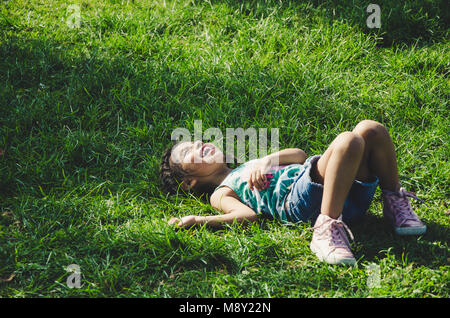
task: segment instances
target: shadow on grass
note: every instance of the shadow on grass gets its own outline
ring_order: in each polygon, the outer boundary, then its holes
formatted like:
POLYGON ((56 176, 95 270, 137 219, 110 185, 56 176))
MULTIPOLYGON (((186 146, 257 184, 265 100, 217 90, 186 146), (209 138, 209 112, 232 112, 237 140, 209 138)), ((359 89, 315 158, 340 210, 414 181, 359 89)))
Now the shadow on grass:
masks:
POLYGON ((374 262, 385 257, 387 253, 393 254, 398 260, 425 266, 429 268, 439 269, 439 267, 448 265, 448 248, 445 246, 450 236, 450 229, 439 224, 429 222, 425 222, 428 231, 422 236, 399 236, 394 233, 392 227, 382 218, 369 213, 364 218, 361 222, 352 226, 352 231, 355 237, 358 251, 356 257, 358 258, 362 256, 362 261, 374 262))
POLYGON ((89 55, 74 52, 63 48, 69 44, 47 39, 37 39, 9 36, 0 40, 0 97, 4 105, 0 113, 0 131, 5 154, 0 157, 0 191, 3 195, 12 196, 27 188, 37 193, 38 183, 45 194, 62 184, 73 186, 88 182, 87 178, 89 174, 110 184, 132 183, 151 178, 157 179, 155 171, 149 169, 146 158, 161 154, 164 146, 161 141, 170 139, 170 132, 190 109, 188 105, 177 104, 172 98, 180 92, 180 88, 187 80, 179 73, 176 77, 168 65, 153 63, 132 63, 120 54, 113 57, 96 48, 91 49, 89 55), (154 135, 153 123, 158 123, 158 133, 154 135))
POLYGON ((299 2, 295 1, 256 0, 243 2, 237 0, 219 0, 212 3, 221 2, 233 7, 242 14, 257 17, 267 17, 276 8, 281 11, 295 8, 294 14, 300 14, 306 18, 311 15, 318 15, 329 20, 331 25, 336 19, 357 27, 363 33, 376 35, 379 39, 378 46, 385 47, 396 45, 410 45, 415 44, 422 46, 433 42, 445 40, 450 24, 450 13, 447 0, 414 0, 410 1, 390 0, 367 1, 361 0, 312 0, 299 2), (381 28, 369 28, 366 21, 371 13, 367 13, 367 8, 370 3, 380 5, 381 28))

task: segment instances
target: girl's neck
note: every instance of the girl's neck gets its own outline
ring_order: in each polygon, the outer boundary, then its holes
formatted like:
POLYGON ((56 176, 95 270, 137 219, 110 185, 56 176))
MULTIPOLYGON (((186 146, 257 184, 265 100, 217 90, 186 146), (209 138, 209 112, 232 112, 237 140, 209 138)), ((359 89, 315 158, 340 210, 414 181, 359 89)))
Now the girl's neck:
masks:
POLYGON ((214 174, 211 178, 210 182, 215 186, 219 186, 222 182, 229 174, 232 170, 232 169, 227 166, 226 167, 216 174, 214 174))

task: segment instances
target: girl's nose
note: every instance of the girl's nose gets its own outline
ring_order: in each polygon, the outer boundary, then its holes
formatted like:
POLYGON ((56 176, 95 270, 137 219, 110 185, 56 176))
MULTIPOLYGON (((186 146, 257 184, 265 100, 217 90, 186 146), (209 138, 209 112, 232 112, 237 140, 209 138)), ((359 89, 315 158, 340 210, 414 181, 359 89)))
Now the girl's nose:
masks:
POLYGON ((194 144, 194 149, 198 149, 202 147, 203 142, 201 141, 195 141, 194 144))
POLYGON ((202 157, 201 152, 201 148, 203 144, 202 141, 195 141, 193 145, 194 146, 193 150, 194 148, 194 154, 195 158, 200 158, 202 157))

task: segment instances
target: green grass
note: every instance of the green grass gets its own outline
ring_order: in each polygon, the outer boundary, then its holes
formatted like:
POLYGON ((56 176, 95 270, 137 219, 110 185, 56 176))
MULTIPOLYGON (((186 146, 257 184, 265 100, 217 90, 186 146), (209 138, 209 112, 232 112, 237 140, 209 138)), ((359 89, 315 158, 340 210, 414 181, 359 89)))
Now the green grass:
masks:
POLYGON ((68 1, 3 1, 0 5, 0 148, 5 152, 0 157, 0 297, 431 297, 449 297, 449 124, 449 49, 448 34, 449 12, 444 1, 380 1, 382 27, 378 30, 365 27, 367 1, 358 1, 231 1, 75 1, 81 8, 81 27, 72 29, 66 25, 68 1), (310 224, 284 226, 268 220, 245 228, 236 224, 217 231, 206 228, 176 231, 166 224, 171 216, 215 213, 209 205, 193 197, 167 197, 159 191, 158 172, 161 153, 170 142, 170 133, 179 126, 192 131, 195 119, 202 120, 203 128, 280 128, 280 148, 300 147, 310 155, 322 153, 338 133, 351 129, 362 119, 380 120, 389 130, 396 146, 402 184, 426 201, 426 205, 413 204, 416 212, 429 227, 426 236, 409 238, 396 237, 382 219, 381 204, 375 201, 365 222, 352 228, 356 240, 353 246, 359 265, 355 269, 319 263, 309 250, 310 224), (68 289, 66 265, 79 264, 82 274, 82 289, 68 289), (380 287, 370 288, 367 282, 369 264, 380 265, 380 287))

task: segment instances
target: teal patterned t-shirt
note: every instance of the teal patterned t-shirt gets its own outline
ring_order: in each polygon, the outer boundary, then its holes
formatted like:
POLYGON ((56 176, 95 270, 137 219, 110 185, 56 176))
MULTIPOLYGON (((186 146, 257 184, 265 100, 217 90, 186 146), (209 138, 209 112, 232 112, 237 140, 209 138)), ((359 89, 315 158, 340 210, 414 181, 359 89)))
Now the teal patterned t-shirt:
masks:
POLYGON ((283 222, 288 221, 283 205, 285 197, 288 192, 288 188, 299 174, 305 167, 301 164, 297 164, 274 166, 265 174, 267 179, 263 190, 259 191, 255 188, 252 192, 247 183, 252 163, 258 159, 247 162, 232 170, 229 174, 215 190, 221 187, 226 186, 230 187, 240 198, 242 202, 251 208, 259 215, 265 215, 283 222))

